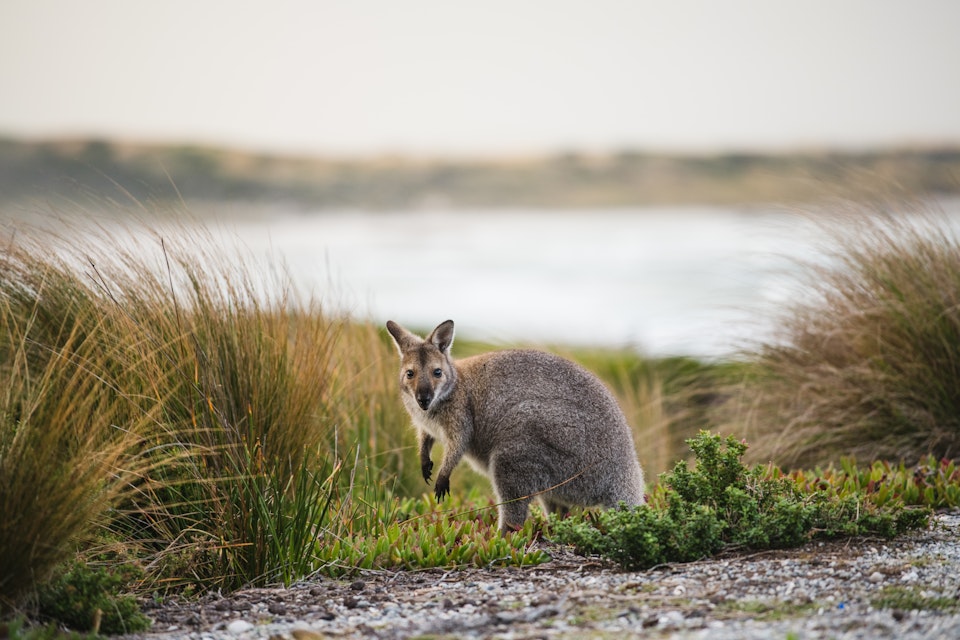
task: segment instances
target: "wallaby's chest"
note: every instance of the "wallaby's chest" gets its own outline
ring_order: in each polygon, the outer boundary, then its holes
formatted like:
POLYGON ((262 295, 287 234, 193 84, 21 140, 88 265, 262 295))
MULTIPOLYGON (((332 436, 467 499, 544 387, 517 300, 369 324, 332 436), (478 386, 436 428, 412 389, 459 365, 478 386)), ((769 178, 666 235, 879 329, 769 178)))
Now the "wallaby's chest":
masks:
POLYGON ((457 402, 451 401, 442 406, 428 412, 421 409, 411 399, 405 399, 405 404, 415 427, 443 443, 460 439, 472 431, 470 418, 467 412, 457 402))
POLYGON ((448 428, 440 421, 431 416, 425 412, 421 411, 418 414, 415 409, 410 411, 413 424, 417 429, 430 435, 430 436, 443 442, 449 441, 448 428))

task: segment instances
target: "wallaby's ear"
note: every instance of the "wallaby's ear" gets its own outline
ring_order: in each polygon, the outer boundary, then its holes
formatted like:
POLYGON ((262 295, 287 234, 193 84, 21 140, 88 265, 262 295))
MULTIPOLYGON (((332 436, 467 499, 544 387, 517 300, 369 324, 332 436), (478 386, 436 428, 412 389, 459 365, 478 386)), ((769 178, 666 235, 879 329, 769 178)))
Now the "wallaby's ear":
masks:
POLYGON ((386 327, 388 331, 393 338, 398 349, 401 355, 406 351, 422 342, 420 338, 395 322, 391 320, 386 323, 386 327))
POLYGON ((449 353, 449 350, 453 343, 454 339, 454 322, 451 320, 447 320, 436 327, 427 339, 427 340, 433 344, 443 353, 449 353))

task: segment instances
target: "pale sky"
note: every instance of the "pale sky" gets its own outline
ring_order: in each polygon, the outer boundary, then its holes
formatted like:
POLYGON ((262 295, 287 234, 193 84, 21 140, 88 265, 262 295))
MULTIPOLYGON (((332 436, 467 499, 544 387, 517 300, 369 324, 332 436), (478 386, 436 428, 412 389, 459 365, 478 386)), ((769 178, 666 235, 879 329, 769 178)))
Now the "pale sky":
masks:
POLYGON ((99 136, 142 140, 220 144, 270 151, 330 154, 482 154, 625 149, 694 151, 960 143, 960 0, 658 0, 481 0, 328 0, 315 2, 216 0, 0 0, 0 137, 99 136))

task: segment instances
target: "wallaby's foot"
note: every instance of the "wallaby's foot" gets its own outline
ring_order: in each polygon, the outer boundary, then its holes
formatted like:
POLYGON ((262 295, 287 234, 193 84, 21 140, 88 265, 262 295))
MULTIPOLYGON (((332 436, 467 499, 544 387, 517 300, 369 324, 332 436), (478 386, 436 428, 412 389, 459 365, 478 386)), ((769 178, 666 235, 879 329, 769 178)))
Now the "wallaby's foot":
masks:
POLYGON ((444 497, 450 493, 449 477, 440 476, 437 479, 435 486, 435 495, 438 502, 443 500, 444 497))
POLYGON ((425 482, 429 483, 432 475, 432 471, 434 464, 433 462, 428 460, 428 461, 422 463, 421 468, 422 474, 425 482))

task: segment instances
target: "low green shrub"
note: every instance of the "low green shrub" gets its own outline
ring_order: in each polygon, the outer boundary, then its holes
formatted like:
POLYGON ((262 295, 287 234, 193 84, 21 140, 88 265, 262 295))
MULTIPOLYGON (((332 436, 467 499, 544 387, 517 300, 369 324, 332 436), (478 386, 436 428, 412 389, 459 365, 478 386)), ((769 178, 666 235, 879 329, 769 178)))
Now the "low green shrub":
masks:
POLYGON ((108 635, 132 633, 146 630, 150 625, 149 619, 141 613, 135 597, 121 593, 141 576, 142 572, 129 564, 109 567, 93 567, 80 562, 72 562, 50 581, 41 586, 38 592, 38 604, 39 614, 42 618, 54 620, 76 631, 89 631, 108 635))
POLYGON ((704 558, 726 549, 761 549, 794 547, 814 538, 865 535, 893 536, 909 529, 925 526, 929 517, 928 509, 904 509, 902 504, 891 500, 879 506, 864 495, 844 491, 825 482, 806 489, 772 465, 748 468, 741 461, 748 445, 731 437, 724 439, 717 435, 703 432, 688 442, 696 458, 694 469, 679 461, 672 471, 664 474, 648 505, 607 510, 564 519, 550 518, 551 533, 558 542, 572 544, 582 553, 603 555, 629 569, 642 569, 668 562, 684 562, 704 558))
POLYGON ((48 623, 43 625, 31 624, 22 615, 5 622, 0 622, 0 638, 12 640, 99 640, 102 636, 91 632, 81 633, 82 632, 65 631, 55 623, 48 623))

